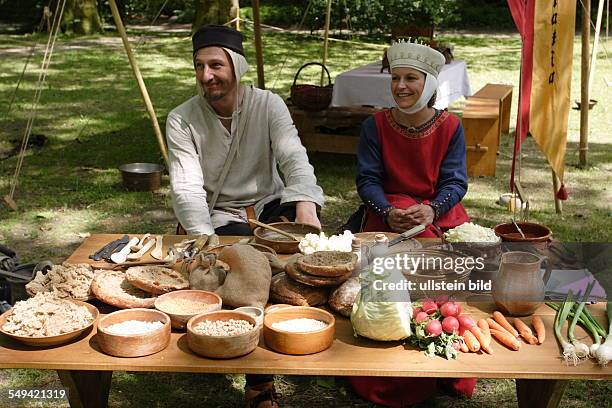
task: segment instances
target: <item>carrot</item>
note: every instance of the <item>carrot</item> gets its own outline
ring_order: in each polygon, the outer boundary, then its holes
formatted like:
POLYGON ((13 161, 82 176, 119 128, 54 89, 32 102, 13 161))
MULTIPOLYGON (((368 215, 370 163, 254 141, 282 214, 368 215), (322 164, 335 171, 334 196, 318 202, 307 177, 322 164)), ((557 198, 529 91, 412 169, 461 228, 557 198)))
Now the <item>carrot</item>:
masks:
POLYGON ((491 329, 492 336, 496 338, 500 343, 509 348, 516 351, 520 349, 521 343, 517 338, 508 333, 504 331, 500 331, 491 329))
POLYGON ((493 352, 486 338, 482 332, 478 327, 474 326, 473 327, 469 329, 469 330, 480 344, 482 350, 489 354, 493 354, 493 352))
POLYGON ((515 318, 514 323, 520 334, 529 344, 537 344, 538 341, 531 330, 524 322, 517 318, 515 318))
POLYGON ((490 345, 491 341, 490 327, 485 319, 482 319, 478 320, 477 325, 480 329, 485 338, 487 345, 490 345))
POLYGON ((496 330, 507 333, 508 334, 512 334, 509 332, 500 325, 494 320, 491 318, 486 318, 487 322, 490 328, 490 330, 496 330))
POLYGON ((460 351, 464 353, 468 353, 469 351, 469 350, 465 341, 462 341, 460 345, 460 351))
POLYGON ((494 320, 511 334, 515 337, 519 337, 519 334, 503 315, 503 314, 498 311, 494 311, 496 312, 493 312, 493 316, 494 320))
POLYGON ((545 327, 541 317, 537 316, 533 316, 532 323, 533 326, 536 332, 538 341, 538 344, 542 344, 544 342, 545 338, 545 327))
POLYGON ((480 349, 480 344, 476 338, 472 333, 471 331, 467 330, 462 335, 466 344, 470 352, 478 352, 480 349))

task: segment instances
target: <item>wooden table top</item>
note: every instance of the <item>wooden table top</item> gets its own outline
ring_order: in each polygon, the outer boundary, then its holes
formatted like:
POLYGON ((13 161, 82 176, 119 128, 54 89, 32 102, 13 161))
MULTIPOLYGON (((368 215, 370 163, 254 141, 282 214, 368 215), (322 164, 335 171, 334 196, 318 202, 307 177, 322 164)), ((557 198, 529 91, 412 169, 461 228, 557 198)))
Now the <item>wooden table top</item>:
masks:
MULTIPOLYGON (((566 366, 559 357, 560 351, 552 329, 554 311, 543 305, 537 312, 543 319, 547 328, 547 338, 542 346, 524 344, 519 352, 509 351, 493 340, 494 355, 467 353, 460 353, 458 359, 449 361, 441 357, 428 358, 422 351, 405 347, 399 342, 377 342, 355 337, 349 320, 337 315, 335 340, 329 349, 317 354, 302 356, 283 355, 267 349, 262 338, 258 347, 254 352, 240 358, 225 360, 214 360, 198 356, 188 349, 185 332, 172 332, 169 347, 154 355, 135 358, 117 358, 102 353, 97 344, 94 330, 69 344, 47 348, 35 348, 21 344, 5 336, 0 336, 0 368, 25 368, 73 370, 176 372, 230 373, 317 375, 406 376, 413 377, 468 377, 491 378, 554 379, 612 379, 612 367, 602 368, 590 360, 577 366, 566 366)), ((118 235, 91 235, 67 261, 72 262, 88 262, 87 257, 106 242, 116 239, 118 235)), ((480 295, 468 300, 463 311, 475 319, 486 316, 493 311, 493 304, 480 295)), ((592 307, 594 314, 604 321, 604 306, 600 304, 592 307)), ((168 243, 179 241, 185 237, 168 236, 168 243)), ((224 242, 233 238, 223 238, 224 242)))

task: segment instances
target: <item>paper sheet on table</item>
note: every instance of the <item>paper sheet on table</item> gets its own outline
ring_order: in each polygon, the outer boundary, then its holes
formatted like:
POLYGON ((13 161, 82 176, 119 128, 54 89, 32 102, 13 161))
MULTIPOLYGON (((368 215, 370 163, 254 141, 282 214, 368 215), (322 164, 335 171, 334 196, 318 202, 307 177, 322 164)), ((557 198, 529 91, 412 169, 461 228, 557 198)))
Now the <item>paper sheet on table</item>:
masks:
POLYGON ((589 301, 596 301, 606 299, 606 292, 599 282, 595 278, 590 271, 586 269, 570 270, 561 270, 553 269, 549 280, 545 287, 546 296, 552 299, 564 300, 569 290, 575 295, 578 293, 584 294, 588 284, 594 280, 596 282, 590 294, 589 301))

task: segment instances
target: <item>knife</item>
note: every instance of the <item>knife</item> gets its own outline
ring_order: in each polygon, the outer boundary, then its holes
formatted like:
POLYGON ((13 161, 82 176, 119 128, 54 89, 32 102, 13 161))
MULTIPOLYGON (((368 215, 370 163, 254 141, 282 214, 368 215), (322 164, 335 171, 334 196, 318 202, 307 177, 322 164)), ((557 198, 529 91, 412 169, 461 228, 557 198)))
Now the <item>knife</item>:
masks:
POLYGON ((402 233, 397 237, 389 241, 388 246, 389 247, 390 247, 399 243, 405 240, 413 237, 419 234, 425 230, 425 226, 423 225, 418 225, 402 233))

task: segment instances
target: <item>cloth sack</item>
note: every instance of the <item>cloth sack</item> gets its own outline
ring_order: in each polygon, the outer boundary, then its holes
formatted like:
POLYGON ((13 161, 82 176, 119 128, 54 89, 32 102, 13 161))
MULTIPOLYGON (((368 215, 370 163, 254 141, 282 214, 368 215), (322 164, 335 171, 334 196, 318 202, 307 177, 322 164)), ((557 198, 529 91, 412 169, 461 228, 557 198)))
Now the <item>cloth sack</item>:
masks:
POLYGON ((224 282, 215 292, 221 296, 224 305, 233 307, 254 306, 264 308, 268 300, 272 275, 268 258, 259 251, 248 245, 234 245, 223 248, 218 257, 218 259, 229 264, 230 270, 224 282))
POLYGON ((215 266, 217 255, 210 253, 199 253, 189 265, 189 280, 190 288, 200 290, 211 291, 213 292, 223 285, 225 281, 227 273, 224 269, 218 266, 215 266))

